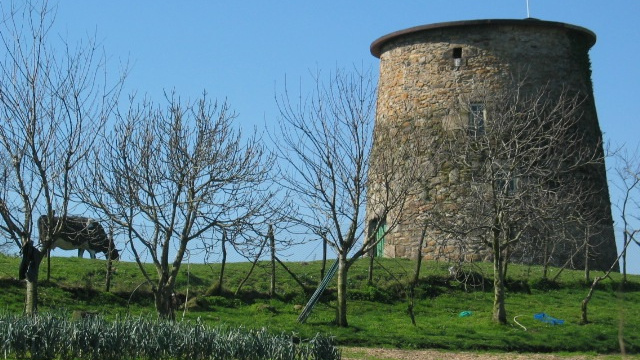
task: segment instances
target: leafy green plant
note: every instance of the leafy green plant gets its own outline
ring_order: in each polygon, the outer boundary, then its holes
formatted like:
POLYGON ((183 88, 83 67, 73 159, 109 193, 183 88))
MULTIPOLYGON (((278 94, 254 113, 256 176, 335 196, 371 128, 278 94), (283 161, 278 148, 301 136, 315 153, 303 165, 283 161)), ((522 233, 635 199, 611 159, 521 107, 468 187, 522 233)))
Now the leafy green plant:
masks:
POLYGON ((20 358, 43 359, 105 359, 109 360, 130 359, 248 359, 290 360, 305 359, 331 360, 340 358, 340 352, 329 338, 319 335, 307 340, 301 340, 285 334, 275 335, 265 329, 254 330, 241 328, 219 327, 210 327, 200 321, 180 323, 164 321, 154 321, 139 317, 107 321, 99 317, 87 317, 77 321, 70 321, 60 316, 50 315, 42 315, 31 317, 24 317, 12 315, 2 315, 0 319, 0 341, 4 355, 20 358))

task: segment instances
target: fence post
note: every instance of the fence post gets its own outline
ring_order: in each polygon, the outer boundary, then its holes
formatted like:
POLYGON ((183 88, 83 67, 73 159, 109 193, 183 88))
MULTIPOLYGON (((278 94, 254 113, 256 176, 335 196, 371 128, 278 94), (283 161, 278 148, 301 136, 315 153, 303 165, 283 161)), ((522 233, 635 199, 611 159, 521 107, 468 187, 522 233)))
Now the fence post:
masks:
POLYGON ((276 271, 276 266, 275 262, 276 256, 275 240, 273 231, 273 227, 270 223, 268 231, 268 235, 270 243, 271 253, 271 277, 270 292, 268 296, 273 297, 275 293, 276 271))
POLYGON ((321 269, 320 276, 320 280, 321 282, 323 278, 324 280, 326 264, 327 256, 327 237, 326 232, 323 232, 322 236, 323 246, 323 252, 321 269))
POLYGON ((114 244, 113 239, 113 224, 109 224, 111 225, 109 231, 108 252, 106 256, 107 258, 106 280, 105 289, 106 292, 110 292, 111 277, 112 271, 112 265, 111 254, 113 250, 112 248, 114 244))

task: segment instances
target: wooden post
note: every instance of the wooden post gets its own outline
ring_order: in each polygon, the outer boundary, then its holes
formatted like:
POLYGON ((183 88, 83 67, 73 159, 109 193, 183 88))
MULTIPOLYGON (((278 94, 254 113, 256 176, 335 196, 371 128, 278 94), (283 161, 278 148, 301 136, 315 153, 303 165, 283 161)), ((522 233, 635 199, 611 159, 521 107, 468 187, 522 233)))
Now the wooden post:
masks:
POLYGON ((270 242, 271 254, 271 280, 269 296, 272 297, 275 295, 275 285, 276 273, 275 275, 276 268, 275 261, 276 258, 275 239, 273 231, 273 226, 269 225, 268 233, 268 237, 270 242))
POLYGON ((111 277, 112 271, 112 265, 111 254, 113 250, 113 248, 112 248, 114 244, 113 239, 113 224, 111 224, 109 231, 108 247, 108 251, 106 255, 107 261, 106 277, 105 290, 107 293, 110 292, 111 277))
POLYGON ((325 232, 322 236, 323 246, 323 252, 321 269, 320 280, 321 282, 324 278, 325 274, 326 263, 327 257, 327 241, 326 234, 325 232))
POLYGON ((245 277, 238 286, 233 296, 237 296, 241 290, 241 289, 251 275, 263 251, 266 244, 266 238, 262 243, 259 251, 255 258, 249 271, 245 277))
POLYGON ((223 286, 223 280, 226 263, 227 255, 226 245, 227 239, 227 235, 226 230, 223 229, 221 244, 222 253, 221 266, 219 276, 217 289, 217 293, 218 295, 222 294, 223 286))
POLYGON ((51 281, 50 280, 50 254, 51 250, 49 246, 47 245, 46 251, 47 261, 47 282, 51 281))
POLYGON ((372 285, 373 283, 373 276, 374 260, 376 249, 374 248, 369 251, 369 260, 367 278, 367 285, 372 285))

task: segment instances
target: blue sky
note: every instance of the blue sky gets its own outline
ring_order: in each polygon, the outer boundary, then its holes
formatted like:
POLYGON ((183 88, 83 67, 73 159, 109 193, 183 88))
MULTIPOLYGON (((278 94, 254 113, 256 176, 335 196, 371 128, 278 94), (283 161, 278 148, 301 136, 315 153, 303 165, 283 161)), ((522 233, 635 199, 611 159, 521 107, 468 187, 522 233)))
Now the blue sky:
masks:
MULTIPOLYGON (((59 0, 55 31, 68 40, 75 40, 95 34, 105 49, 114 72, 120 62, 130 61, 130 72, 124 92, 147 96, 161 102, 164 90, 174 90, 184 98, 196 98, 206 90, 210 96, 222 100, 226 99, 239 116, 241 126, 260 128, 278 118, 274 97, 281 89, 286 75, 289 82, 302 80, 302 90, 309 79, 309 72, 319 69, 324 71, 356 65, 377 73, 378 60, 369 53, 370 42, 388 33, 417 25, 458 20, 502 18, 521 19, 527 17, 527 4, 525 0, 448 0, 292 1, 134 0, 59 0)), ((596 33, 597 41, 590 53, 595 96, 601 128, 607 141, 635 148, 638 144, 637 135, 640 131, 640 118, 634 104, 638 104, 637 85, 640 78, 640 1, 562 0, 529 0, 530 16, 543 20, 558 21, 586 27, 596 33)), ((640 250, 634 245, 633 257, 629 261, 629 272, 640 273, 640 250)))

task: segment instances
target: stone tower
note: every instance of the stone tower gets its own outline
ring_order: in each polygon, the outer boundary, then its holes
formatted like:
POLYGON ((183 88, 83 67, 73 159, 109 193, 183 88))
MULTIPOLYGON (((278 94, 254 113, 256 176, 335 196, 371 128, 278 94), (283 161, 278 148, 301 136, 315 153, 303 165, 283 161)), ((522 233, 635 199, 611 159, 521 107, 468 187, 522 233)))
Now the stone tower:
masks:
MULTIPOLYGON (((579 130, 599 155, 603 155, 602 140, 593 97, 588 50, 595 44, 595 34, 587 29, 563 23, 529 19, 472 20, 432 24, 406 29, 383 36, 372 43, 370 52, 380 59, 380 72, 371 169, 376 169, 376 150, 393 149, 394 143, 420 140, 415 156, 426 156, 442 137, 459 123, 453 120, 463 118, 464 124, 474 111, 473 105, 465 111, 459 109, 459 103, 470 100, 478 91, 501 92, 515 78, 526 78, 525 90, 544 87, 551 97, 565 90, 581 96, 579 130)), ((595 189, 584 211, 598 217, 597 225, 587 231, 579 229, 588 239, 589 249, 579 246, 575 239, 570 243, 554 242, 553 249, 543 249, 541 243, 520 242, 512 260, 525 263, 541 263, 547 261, 552 265, 582 267, 586 256, 593 268, 609 268, 617 254, 604 162, 589 167, 587 176, 579 175, 590 189, 595 189)), ((377 249, 377 256, 394 257, 415 257, 424 225, 414 217, 406 215, 429 211, 429 203, 439 198, 455 213, 457 204, 466 201, 464 193, 460 189, 466 186, 464 176, 450 172, 440 174, 427 181, 421 194, 408 199, 396 226, 387 233, 377 249)), ((465 261, 488 260, 491 256, 488 247, 459 236, 447 236, 433 226, 426 228, 422 252, 423 258, 450 261, 465 261)), ((378 220, 373 209, 367 208, 368 224, 378 220)), ((369 195, 375 197, 376 185, 372 184, 369 195)), ((370 173, 370 180, 375 184, 376 173, 370 173)), ((430 161, 425 157, 425 167, 430 161)))

